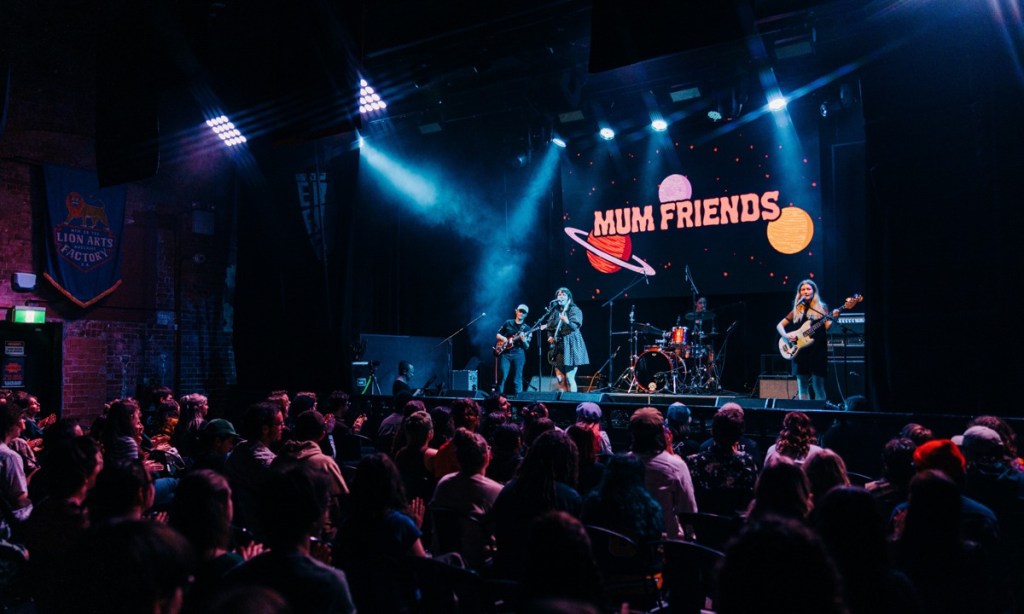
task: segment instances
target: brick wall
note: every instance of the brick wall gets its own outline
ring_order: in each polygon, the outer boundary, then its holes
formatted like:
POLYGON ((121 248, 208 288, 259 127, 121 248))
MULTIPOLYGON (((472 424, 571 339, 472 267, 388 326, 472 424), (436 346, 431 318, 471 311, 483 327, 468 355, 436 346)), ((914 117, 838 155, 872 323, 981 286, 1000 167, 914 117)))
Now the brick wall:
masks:
POLYGON ((46 162, 95 171, 95 68, 89 58, 94 56, 95 34, 85 13, 74 19, 43 19, 35 41, 27 35, 12 43, 12 79, 7 123, 0 135, 0 308, 29 304, 45 305, 49 321, 63 321, 63 412, 86 420, 97 414, 105 401, 153 385, 177 386, 176 395, 202 391, 210 397, 212 412, 224 411, 235 378, 231 333, 233 251, 231 207, 232 165, 221 147, 210 147, 192 135, 162 135, 160 170, 154 177, 128 184, 124 245, 124 285, 97 305, 84 310, 68 302, 44 280, 45 192, 42 169, 46 162), (194 234, 191 222, 194 205, 216 210, 213 236, 194 234), (12 272, 31 272, 39 275, 35 292, 14 292, 10 283, 12 272), (183 148, 183 141, 203 143, 204 147, 183 148))

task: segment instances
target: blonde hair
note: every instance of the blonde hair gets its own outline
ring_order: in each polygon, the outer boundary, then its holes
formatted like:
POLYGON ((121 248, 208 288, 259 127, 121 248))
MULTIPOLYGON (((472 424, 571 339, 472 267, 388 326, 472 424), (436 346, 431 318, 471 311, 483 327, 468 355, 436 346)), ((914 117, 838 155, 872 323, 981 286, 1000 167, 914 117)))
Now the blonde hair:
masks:
POLYGON ((821 301, 818 288, 815 282, 810 279, 804 279, 798 284, 794 299, 792 312, 793 316, 792 320, 794 324, 801 322, 808 311, 812 314, 817 314, 817 318, 829 313, 827 305, 821 301), (810 286, 813 290, 813 294, 809 306, 802 304, 800 290, 805 284, 810 286))

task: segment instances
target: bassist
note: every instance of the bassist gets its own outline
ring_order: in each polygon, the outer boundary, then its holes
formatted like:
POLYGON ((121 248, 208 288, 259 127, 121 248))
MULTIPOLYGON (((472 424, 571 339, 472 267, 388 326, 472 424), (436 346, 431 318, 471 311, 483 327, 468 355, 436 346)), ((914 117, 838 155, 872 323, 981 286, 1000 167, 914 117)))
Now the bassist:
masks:
MULTIPOLYGON (((813 398, 820 401, 826 401, 825 383, 827 375, 828 361, 827 329, 832 325, 830 319, 826 319, 823 326, 817 327, 812 336, 813 342, 797 352, 792 361, 792 370, 797 379, 798 399, 810 399, 813 391, 813 398)), ((800 282, 794 300, 792 309, 776 326, 777 332, 791 343, 796 343, 798 336, 797 330, 787 330, 792 326, 798 327, 808 321, 813 323, 822 318, 832 316, 827 306, 820 298, 817 285, 810 278, 800 282)))
POLYGON ((529 312, 528 305, 521 304, 516 308, 514 317, 505 321, 496 335, 496 344, 494 348, 497 364, 496 382, 498 382, 497 392, 504 393, 508 377, 511 373, 514 387, 513 393, 517 395, 523 391, 523 370, 526 360, 525 350, 529 347, 531 336, 530 328, 525 321, 529 312))

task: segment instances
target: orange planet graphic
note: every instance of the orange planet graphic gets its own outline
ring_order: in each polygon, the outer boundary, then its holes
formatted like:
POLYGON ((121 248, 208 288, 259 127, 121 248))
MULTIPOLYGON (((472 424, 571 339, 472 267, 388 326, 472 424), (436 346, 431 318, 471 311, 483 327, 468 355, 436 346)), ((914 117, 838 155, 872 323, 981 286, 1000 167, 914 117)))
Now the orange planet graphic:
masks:
POLYGON ((766 231, 768 240, 771 246, 779 252, 788 255, 794 254, 804 249, 810 244, 814 234, 814 222, 808 213, 798 207, 787 207, 782 209, 779 218, 768 223, 766 231))
POLYGON ((656 271, 645 261, 632 254, 632 247, 631 238, 627 235, 614 235, 594 238, 593 234, 576 228, 564 228, 565 233, 578 244, 587 250, 587 257, 592 267, 603 273, 612 273, 625 269, 645 275, 655 275, 656 271))

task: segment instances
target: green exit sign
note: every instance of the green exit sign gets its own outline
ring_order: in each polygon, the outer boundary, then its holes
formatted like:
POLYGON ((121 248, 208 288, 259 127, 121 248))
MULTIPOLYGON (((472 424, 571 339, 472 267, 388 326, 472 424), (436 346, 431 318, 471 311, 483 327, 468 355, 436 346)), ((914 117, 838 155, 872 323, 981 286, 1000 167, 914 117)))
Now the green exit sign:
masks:
POLYGON ((45 323, 46 319, 45 308, 39 307, 14 307, 10 312, 10 320, 17 323, 45 323))

